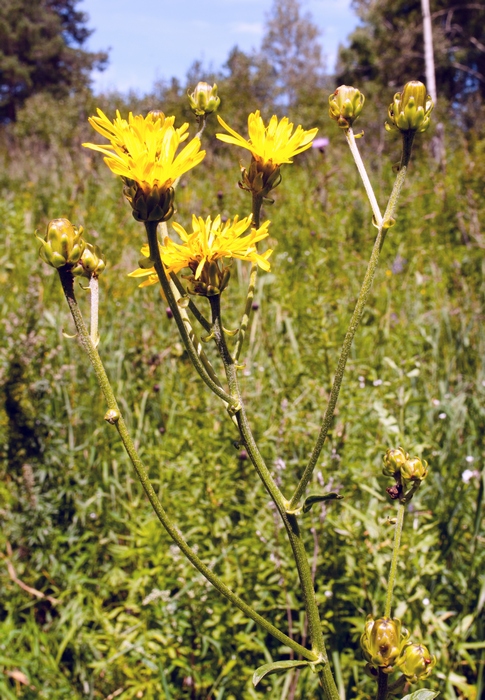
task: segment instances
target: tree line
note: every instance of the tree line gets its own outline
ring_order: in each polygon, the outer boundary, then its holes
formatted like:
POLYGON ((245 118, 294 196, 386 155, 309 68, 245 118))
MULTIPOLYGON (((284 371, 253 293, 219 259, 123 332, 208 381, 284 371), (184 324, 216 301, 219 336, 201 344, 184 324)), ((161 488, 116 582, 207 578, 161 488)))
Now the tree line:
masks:
MULTIPOLYGON (((267 18, 260 50, 245 52, 234 46, 221 70, 208 75, 199 61, 194 63, 187 77, 188 86, 200 79, 216 80, 225 99, 224 113, 240 111, 241 104, 260 105, 267 108, 284 107, 289 114, 301 118, 325 107, 324 93, 339 84, 369 85, 376 92, 382 88, 388 93, 410 78, 425 79, 421 0, 353 0, 353 7, 360 22, 340 49, 335 76, 325 71, 321 32, 310 15, 304 12, 301 0, 275 0, 267 18)), ((0 122, 13 122, 28 99, 41 93, 59 99, 90 91, 92 72, 106 68, 108 60, 107 52, 91 52, 86 49, 86 43, 93 30, 88 27, 88 16, 77 8, 80 0, 0 0, 0 122)), ((450 0, 430 0, 438 92, 455 110, 472 99, 481 101, 485 94, 485 2, 458 2, 450 0)), ((173 79, 154 86, 154 95, 159 99, 176 102, 188 87, 173 79)))

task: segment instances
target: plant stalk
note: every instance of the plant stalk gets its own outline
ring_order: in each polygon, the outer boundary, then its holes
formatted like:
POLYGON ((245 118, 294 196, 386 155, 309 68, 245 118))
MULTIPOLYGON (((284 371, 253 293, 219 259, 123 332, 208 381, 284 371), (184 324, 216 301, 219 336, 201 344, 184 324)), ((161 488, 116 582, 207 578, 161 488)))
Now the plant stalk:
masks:
POLYGON ((388 583, 384 617, 390 618, 391 614, 392 597, 397 571, 397 564, 401 539, 405 509, 405 504, 399 504, 399 505, 395 528, 395 531, 392 557, 388 583))
POLYGON ((403 147, 403 153, 400 170, 397 175, 374 245, 354 311, 346 333, 339 358, 329 399, 324 415, 320 431, 306 467, 290 503, 290 509, 296 508, 312 476, 333 419, 347 361, 356 331, 360 324, 363 314, 372 286, 379 260, 380 252, 386 236, 388 226, 392 221, 407 170, 411 149, 403 147))
POLYGON ((159 520, 169 535, 196 569, 222 594, 244 613, 271 634, 283 644, 289 647, 306 659, 313 662, 318 661, 318 655, 294 641, 265 619, 227 587, 219 577, 208 567, 201 560, 187 543, 178 529, 172 522, 163 507, 151 483, 147 470, 139 456, 127 428, 100 357, 90 337, 74 295, 73 278, 69 269, 65 267, 58 269, 61 282, 76 328, 81 345, 87 354, 106 400, 109 410, 107 416, 112 415, 106 419, 115 425, 128 455, 134 467, 141 484, 159 520))

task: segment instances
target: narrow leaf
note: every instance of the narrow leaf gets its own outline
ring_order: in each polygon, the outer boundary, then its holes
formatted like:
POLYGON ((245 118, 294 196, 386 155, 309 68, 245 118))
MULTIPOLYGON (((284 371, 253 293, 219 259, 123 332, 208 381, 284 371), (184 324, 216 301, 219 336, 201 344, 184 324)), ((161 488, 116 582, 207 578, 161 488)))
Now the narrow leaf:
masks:
POLYGON ((289 660, 285 661, 280 661, 266 664, 258 668, 253 675, 253 685, 256 686, 265 676, 276 672, 283 671, 294 668, 308 666, 310 662, 303 660, 289 660))
POLYGON ((342 500, 344 497, 334 492, 330 492, 328 493, 319 495, 317 494, 308 496, 305 500, 302 508, 303 514, 309 511, 315 503, 333 500, 342 500))

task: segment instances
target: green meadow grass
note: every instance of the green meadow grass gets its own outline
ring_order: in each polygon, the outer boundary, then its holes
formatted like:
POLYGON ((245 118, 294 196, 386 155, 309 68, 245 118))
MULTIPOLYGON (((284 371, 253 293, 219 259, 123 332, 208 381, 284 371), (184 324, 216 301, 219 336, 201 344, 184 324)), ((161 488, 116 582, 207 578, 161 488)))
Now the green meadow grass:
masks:
MULTIPOLYGON (((235 430, 218 400, 198 382, 155 287, 140 290, 126 274, 136 268, 144 231, 132 218, 118 182, 96 156, 35 147, 5 154, 0 180, 0 280, 4 293, 1 303, 0 384, 3 399, 0 411, 1 484, 0 489, 0 696, 4 699, 115 698, 234 700, 267 697, 276 700, 322 697, 311 671, 295 677, 270 676, 255 691, 250 680, 255 667, 290 654, 221 598, 186 562, 153 515, 113 429, 103 421, 105 407, 93 375, 78 346, 56 274, 39 260, 34 232, 54 217, 67 216, 107 253, 109 264, 101 279, 100 352, 130 428, 163 503, 200 556, 261 613, 301 641, 307 634, 292 556, 274 509, 243 451, 234 446, 235 430), (41 598, 23 589, 13 578, 12 565, 18 580, 45 595, 41 598)), ((483 607, 485 600, 482 512, 485 421, 483 175, 485 141, 448 148, 446 167, 434 162, 427 147, 419 146, 400 200, 396 225, 389 232, 367 310, 356 337, 334 423, 310 491, 334 490, 345 500, 316 506, 304 517, 317 597, 337 679, 349 698, 372 698, 373 684, 364 674, 358 642, 367 613, 383 614, 395 510, 386 493, 380 465, 386 448, 399 445, 429 461, 430 475, 407 511, 393 612, 439 659, 427 684, 448 700, 480 697, 483 668, 483 607), (461 477, 466 468, 476 472, 467 483, 461 477)), ((262 452, 287 494, 302 472, 319 428, 339 351, 370 255, 375 230, 355 168, 336 129, 326 155, 309 151, 283 170, 283 182, 263 214, 271 220, 272 270, 259 276, 254 317, 246 348, 243 386, 250 418, 262 452)), ((236 188, 239 153, 211 152, 204 163, 184 178, 177 192, 177 220, 187 225, 192 214, 248 214, 249 197, 236 188)), ((361 141, 382 208, 392 185, 392 162, 398 158, 398 144, 389 138, 382 155, 361 141)), ((222 303, 226 326, 235 327, 243 304, 248 270, 237 263, 222 303)), ((87 293, 79 288, 78 296, 87 313, 87 293)))

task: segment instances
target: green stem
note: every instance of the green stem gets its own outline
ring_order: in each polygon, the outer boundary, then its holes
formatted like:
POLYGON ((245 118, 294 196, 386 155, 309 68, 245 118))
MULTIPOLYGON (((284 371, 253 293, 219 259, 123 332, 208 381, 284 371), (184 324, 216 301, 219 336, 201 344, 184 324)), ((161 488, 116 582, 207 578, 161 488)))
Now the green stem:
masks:
POLYGON ((214 375, 210 376, 201 358, 203 350, 200 344, 194 346, 189 329, 192 330, 190 324, 183 318, 172 287, 168 278, 161 260, 157 235, 157 222, 145 222, 149 246, 150 258, 152 260, 164 293, 176 322, 180 335, 186 350, 195 368, 203 380, 210 389, 226 403, 231 406, 233 402, 229 394, 222 388, 221 384, 214 375))
POLYGON ((381 668, 378 668, 378 690, 376 700, 386 700, 388 693, 388 674, 384 673, 381 668))
POLYGON ((97 346, 98 342, 98 328, 99 306, 99 282, 96 276, 92 275, 89 284, 91 299, 90 328, 90 336, 94 345, 97 346))
MULTIPOLYGON (((239 327, 239 331, 234 353, 234 358, 236 361, 239 359, 247 330, 250 321, 258 270, 258 265, 253 262, 251 268, 248 288, 244 311, 239 327)), ((252 225, 258 229, 260 226, 260 216, 263 198, 259 195, 253 193, 252 198, 252 225)))
POLYGON ((391 614, 392 597, 397 571, 397 564, 401 539, 405 509, 405 504, 399 503, 398 512, 396 522, 392 557, 388 583, 384 617, 390 618, 391 614))
POLYGON ((159 520, 169 535, 196 569, 223 595, 250 618, 271 634, 283 644, 288 646, 304 658, 313 662, 318 661, 318 656, 293 640, 265 619, 227 587, 219 577, 208 567, 204 564, 187 543, 178 529, 172 522, 163 507, 151 483, 146 468, 138 455, 128 431, 100 357, 90 337, 75 298, 73 284, 73 279, 69 269, 65 267, 58 270, 61 282, 76 328, 81 345, 86 352, 95 372, 96 377, 105 397, 109 410, 106 416, 106 420, 115 425, 128 455, 134 467, 143 488, 159 520))
POLYGON ((347 361, 356 331, 359 326, 371 290, 388 225, 392 222, 399 196, 405 177, 410 153, 410 149, 407 153, 407 161, 404 158, 392 190, 381 225, 379 229, 357 301, 341 350, 329 399, 324 415, 320 432, 306 467, 290 503, 290 509, 296 508, 311 478, 327 436, 328 432, 333 420, 335 408, 337 403, 347 361))
POLYGON ((361 178, 372 209, 376 226, 380 227, 382 224, 382 217, 378 203, 359 151, 356 142, 352 127, 345 130, 346 138, 361 178))
POLYGON ((300 581, 304 604, 307 615, 309 632, 313 652, 317 654, 322 667, 318 671, 325 695, 328 700, 339 700, 339 694, 330 667, 323 637, 321 622, 315 596, 312 575, 296 516, 288 513, 288 503, 279 489, 267 467, 252 434, 239 387, 234 359, 230 355, 225 339, 220 310, 220 294, 209 298, 212 310, 213 330, 214 338, 224 365, 231 395, 239 406, 239 410, 235 414, 242 439, 253 464, 266 489, 275 503, 286 529, 295 560, 300 581))

